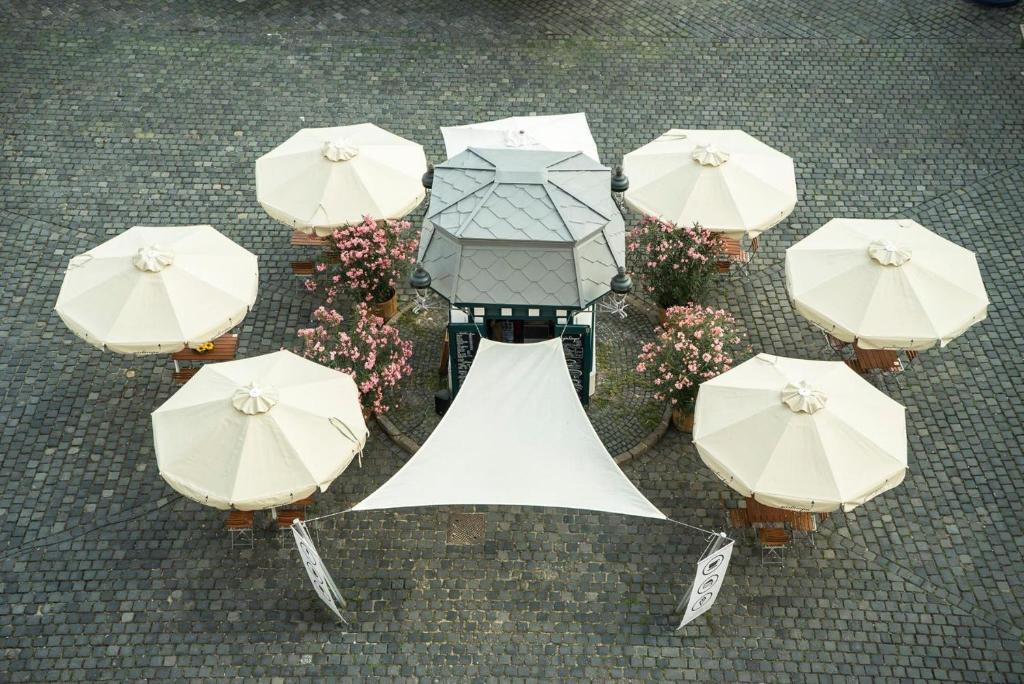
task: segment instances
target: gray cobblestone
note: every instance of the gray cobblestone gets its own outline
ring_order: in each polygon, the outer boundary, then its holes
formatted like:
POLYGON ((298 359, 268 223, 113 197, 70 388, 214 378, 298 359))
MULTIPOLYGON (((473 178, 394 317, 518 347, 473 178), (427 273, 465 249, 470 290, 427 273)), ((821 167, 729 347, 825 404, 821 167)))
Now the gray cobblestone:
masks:
MULTIPOLYGON (((1024 7, 996 11, 960 1, 652 0, 459 3, 199 2, 117 2, 0 2, 0 223, 0 517, 0 680, 410 680, 1019 681, 1024 678, 1024 574, 1021 501, 1020 225, 1024 209, 1024 58, 1019 33, 1024 7), (750 540, 741 538, 724 591, 713 610, 675 637, 671 614, 704 541, 675 525, 583 512, 487 509, 488 535, 482 546, 446 547, 447 509, 349 514, 319 523, 321 551, 350 602, 347 630, 333 626, 308 585, 288 537, 262 533, 253 550, 230 550, 217 512, 177 497, 157 476, 147 414, 174 391, 166 359, 103 355, 67 333, 52 310, 67 258, 134 224, 210 223, 261 256, 261 298, 240 330, 242 356, 290 345, 313 305, 288 268, 302 254, 254 202, 253 161, 300 127, 370 120, 424 144, 432 161, 443 156, 437 126, 517 113, 586 111, 606 163, 672 127, 741 127, 795 158, 801 199, 789 220, 768 233, 747 277, 723 280, 714 298, 738 312, 757 349, 825 359, 821 339, 789 308, 782 282, 783 249, 836 215, 911 217, 977 252, 992 301, 990 318, 945 349, 923 353, 900 382, 877 382, 908 407, 911 471, 905 483, 847 516, 832 516, 816 547, 796 545, 781 568, 763 568, 750 540)), ((653 449, 622 466, 642 492, 675 519, 720 528, 723 501, 735 498, 701 463, 685 437, 671 429, 653 449)), ((361 469, 353 467, 317 503, 319 513, 341 510, 383 483, 408 457, 375 427, 361 469)))

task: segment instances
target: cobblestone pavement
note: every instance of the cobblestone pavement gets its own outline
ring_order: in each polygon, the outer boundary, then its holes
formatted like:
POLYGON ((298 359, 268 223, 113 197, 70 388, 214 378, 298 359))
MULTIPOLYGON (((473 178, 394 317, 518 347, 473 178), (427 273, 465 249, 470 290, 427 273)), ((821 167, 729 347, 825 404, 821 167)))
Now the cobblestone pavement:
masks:
MULTIPOLYGON (((1022 528, 1020 229, 1024 210, 1024 58, 1020 30, 1024 9, 990 10, 959 0, 763 0, 396 2, 385 8, 355 2, 14 2, 0 1, 0 222, 0 446, 0 681, 278 678, 397 679, 627 679, 1020 681, 1024 676, 1024 540, 1022 528), (290 541, 265 534, 252 550, 230 552, 218 513, 176 496, 157 476, 147 414, 174 391, 167 360, 114 356, 88 347, 65 330, 52 310, 67 258, 134 224, 211 223, 261 257, 261 299, 241 328, 243 356, 290 345, 313 304, 287 269, 299 254, 254 201, 253 160, 301 127, 370 120, 423 143, 433 161, 442 157, 438 126, 517 113, 587 111, 602 155, 610 162, 670 127, 739 127, 794 156, 801 199, 789 221, 770 232, 747 277, 725 281, 716 297, 740 314, 756 349, 825 359, 821 340, 788 306, 782 284, 782 249, 835 216, 910 217, 977 252, 992 300, 991 317, 945 349, 925 352, 900 382, 879 385, 908 406, 911 470, 903 486, 828 524, 816 547, 796 546, 782 568, 762 568, 755 548, 742 539, 718 604, 681 636, 672 635, 672 608, 688 582, 703 539, 671 524, 589 513, 488 509, 486 544, 468 547, 445 546, 446 510, 362 513, 330 519, 319 532, 324 557, 350 602, 348 630, 334 628, 305 580, 290 541)), ((656 448, 623 468, 640 489, 670 516, 704 527, 721 526, 723 502, 736 496, 714 479, 682 436, 670 430, 656 448)), ((376 488, 408 457, 376 429, 361 468, 346 473, 318 503, 320 512, 338 511, 376 488)))

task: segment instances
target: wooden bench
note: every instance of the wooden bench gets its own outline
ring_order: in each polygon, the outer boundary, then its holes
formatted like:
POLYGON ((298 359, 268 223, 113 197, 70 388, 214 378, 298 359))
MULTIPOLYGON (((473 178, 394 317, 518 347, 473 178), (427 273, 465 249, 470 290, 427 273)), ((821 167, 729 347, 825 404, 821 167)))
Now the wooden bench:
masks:
POLYGON ((315 268, 313 261, 297 261, 295 262, 291 262, 291 268, 294 274, 300 276, 308 278, 313 275, 315 268))
POLYGON ((331 247, 331 240, 329 236, 320 237, 313 233, 307 233, 296 230, 291 234, 291 245, 299 247, 319 247, 327 249, 331 247))
POLYGON ((749 528, 751 525, 747 510, 738 508, 728 509, 728 522, 731 528, 738 529, 742 529, 749 528))
POLYGON ((295 520, 304 521, 306 517, 305 507, 300 509, 279 509, 277 512, 277 523, 279 530, 289 529, 295 520))
POLYGON ((172 378, 175 383, 179 385, 183 385, 189 380, 198 372, 199 368, 186 368, 174 371, 172 378))
MULTIPOLYGON (((319 261, 330 263, 338 262, 338 256, 336 246, 330 236, 321 237, 314 234, 305 233, 300 231, 293 231, 291 238, 291 245, 299 247, 316 247, 322 249, 324 253, 319 261)), ((315 270, 315 261, 296 261, 290 263, 293 274, 307 278, 312 276, 315 270)))

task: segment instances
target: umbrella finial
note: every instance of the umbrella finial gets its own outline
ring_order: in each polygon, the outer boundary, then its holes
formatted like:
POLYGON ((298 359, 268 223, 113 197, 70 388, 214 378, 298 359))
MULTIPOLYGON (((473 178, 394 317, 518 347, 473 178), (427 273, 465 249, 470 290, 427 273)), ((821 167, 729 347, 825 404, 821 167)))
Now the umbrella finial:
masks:
POLYGON ((133 258, 133 263, 136 268, 142 271, 153 272, 158 272, 174 263, 174 254, 171 250, 164 248, 157 244, 141 247, 133 258))
POLYGON ((279 397, 278 391, 274 388, 269 386, 260 387, 255 380, 248 384, 237 388, 232 398, 232 405, 239 411, 247 415, 252 415, 265 413, 278 403, 279 397))
POLYGON ((805 381, 801 381, 795 384, 791 383, 786 385, 781 392, 781 399, 792 411, 812 414, 825 407, 827 399, 825 394, 805 381))
POLYGON ((712 143, 696 145, 692 154, 693 159, 702 165, 716 167, 728 161, 730 154, 712 143))
POLYGON ((869 245, 868 250, 869 255, 876 261, 881 264, 887 266, 901 266, 911 259, 912 253, 910 249, 888 240, 876 240, 869 245))
POLYGON ((324 157, 333 162, 349 161, 358 155, 359 149, 349 138, 342 136, 324 142, 321 150, 324 157))

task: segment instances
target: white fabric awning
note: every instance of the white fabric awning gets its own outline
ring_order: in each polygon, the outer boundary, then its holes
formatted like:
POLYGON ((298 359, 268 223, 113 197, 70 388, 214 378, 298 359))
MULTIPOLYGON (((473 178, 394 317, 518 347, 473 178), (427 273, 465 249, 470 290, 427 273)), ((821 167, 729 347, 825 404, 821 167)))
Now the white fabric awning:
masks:
POLYGON ((512 505, 583 509, 662 519, 666 518, 624 475, 598 437, 583 410, 569 376, 560 338, 529 344, 505 344, 482 339, 465 382, 442 421, 410 461, 389 480, 351 510, 366 510, 444 505, 512 505))
POLYGON ((514 117, 460 126, 440 127, 449 160, 470 147, 493 149, 532 149, 580 152, 599 162, 598 150, 590 130, 585 113, 514 117))

